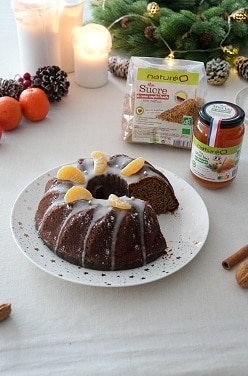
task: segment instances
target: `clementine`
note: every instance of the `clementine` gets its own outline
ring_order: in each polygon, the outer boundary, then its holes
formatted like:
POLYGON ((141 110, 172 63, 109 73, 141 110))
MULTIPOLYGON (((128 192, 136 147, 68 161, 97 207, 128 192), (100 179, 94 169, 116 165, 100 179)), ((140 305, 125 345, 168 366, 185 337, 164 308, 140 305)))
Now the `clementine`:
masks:
POLYGON ((16 128, 20 123, 22 118, 22 109, 20 104, 17 100, 13 98, 8 96, 3 96, 5 97, 0 97, 0 128, 2 128, 2 130, 12 130, 16 128))
POLYGON ((31 121, 36 122, 41 120, 45 118, 49 111, 50 107, 50 103, 48 98, 46 94, 42 89, 38 88, 28 88, 23 91, 20 95, 19 100, 20 103, 22 108, 22 112, 25 118, 31 121))

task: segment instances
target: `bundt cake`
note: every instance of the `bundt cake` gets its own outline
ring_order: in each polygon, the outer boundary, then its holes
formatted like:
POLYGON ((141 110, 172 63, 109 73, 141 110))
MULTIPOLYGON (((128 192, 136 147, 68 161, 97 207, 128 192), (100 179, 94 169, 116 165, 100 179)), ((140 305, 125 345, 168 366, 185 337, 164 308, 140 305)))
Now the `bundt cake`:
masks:
POLYGON ((164 175, 149 163, 142 158, 133 159, 125 155, 117 155, 108 157, 101 152, 93 152, 91 158, 80 159, 74 164, 61 167, 57 172, 57 176, 47 182, 44 195, 39 203, 35 218, 35 223, 39 236, 44 242, 55 254, 71 263, 88 268, 102 270, 117 270, 135 268, 146 264, 158 258, 166 252, 166 242, 160 228, 156 214, 176 211, 179 204, 175 196, 172 186, 164 175))

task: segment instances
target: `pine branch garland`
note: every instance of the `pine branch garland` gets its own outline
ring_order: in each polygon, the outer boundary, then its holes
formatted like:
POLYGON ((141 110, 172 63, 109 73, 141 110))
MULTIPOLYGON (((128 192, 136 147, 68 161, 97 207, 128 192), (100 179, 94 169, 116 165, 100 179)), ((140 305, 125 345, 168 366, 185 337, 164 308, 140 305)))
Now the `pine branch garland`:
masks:
POLYGON ((196 60, 200 60, 206 62, 213 58, 225 58, 225 52, 223 47, 231 45, 237 47, 241 46, 248 37, 248 17, 241 22, 231 17, 232 13, 244 8, 248 13, 247 0, 172 0, 156 1, 160 8, 157 13, 151 15, 147 9, 148 1, 140 0, 136 1, 128 0, 99 0, 92 4, 93 21, 108 27, 113 36, 113 50, 115 53, 126 54, 130 56, 143 56, 166 57, 171 51, 175 51, 175 57, 180 58, 196 60), (151 35, 151 28, 154 28, 151 35))

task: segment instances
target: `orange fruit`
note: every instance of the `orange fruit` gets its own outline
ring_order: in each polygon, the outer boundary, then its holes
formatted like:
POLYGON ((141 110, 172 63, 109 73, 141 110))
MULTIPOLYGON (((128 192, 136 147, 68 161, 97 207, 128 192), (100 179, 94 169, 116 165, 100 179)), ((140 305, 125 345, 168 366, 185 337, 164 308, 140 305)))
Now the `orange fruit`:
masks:
POLYGON ((138 172, 142 167, 143 169, 144 163, 145 161, 143 157, 140 157, 133 160, 125 167, 121 170, 121 174, 124 176, 130 176, 138 172))
POLYGON ((127 210, 132 208, 133 207, 129 204, 125 202, 119 197, 114 194, 110 194, 108 200, 109 205, 116 208, 121 209, 127 210))
POLYGON ((34 122, 39 121, 45 118, 49 111, 50 107, 50 103, 48 98, 46 94, 42 89, 38 88, 30 88, 26 89, 20 94, 19 101, 21 105, 23 114, 25 118, 29 120, 34 122))
POLYGON ((61 180, 68 180, 78 184, 84 184, 85 182, 85 177, 83 172, 76 167, 72 165, 67 165, 60 168, 57 173, 57 178, 61 180))
POLYGON ((96 174, 100 174, 104 172, 107 167, 107 159, 106 155, 103 152, 99 151, 93 151, 91 154, 92 159, 93 157, 94 163, 94 171, 96 174))
POLYGON ((86 188, 79 186, 72 186, 66 193, 64 199, 67 203, 71 203, 78 200, 86 200, 88 201, 92 199, 93 198, 91 192, 86 189, 86 188))
POLYGON ((12 130, 16 128, 20 123, 22 118, 22 109, 20 104, 17 100, 13 98, 8 96, 3 96, 5 97, 0 97, 0 127, 4 130, 12 130))

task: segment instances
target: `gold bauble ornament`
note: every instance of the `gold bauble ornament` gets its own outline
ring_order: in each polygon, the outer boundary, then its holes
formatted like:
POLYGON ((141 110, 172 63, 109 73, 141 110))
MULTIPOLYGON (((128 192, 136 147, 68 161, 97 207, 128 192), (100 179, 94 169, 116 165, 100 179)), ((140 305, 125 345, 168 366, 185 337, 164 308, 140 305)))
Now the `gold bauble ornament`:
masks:
POLYGON ((238 22, 243 22, 248 20, 248 13, 247 9, 243 8, 240 9, 230 15, 231 19, 232 19, 238 22))
POLYGON ((225 58, 226 61, 232 66, 236 65, 235 64, 235 60, 239 54, 239 48, 231 45, 230 45, 223 47, 223 51, 225 58))
POLYGON ((159 11, 160 9, 159 5, 155 2, 152 2, 148 4, 147 7, 147 11, 151 17, 155 16, 159 11))
POLYGON ((239 48, 231 45, 230 45, 223 47, 223 51, 226 56, 231 58, 233 57, 237 57, 239 53, 239 48))

